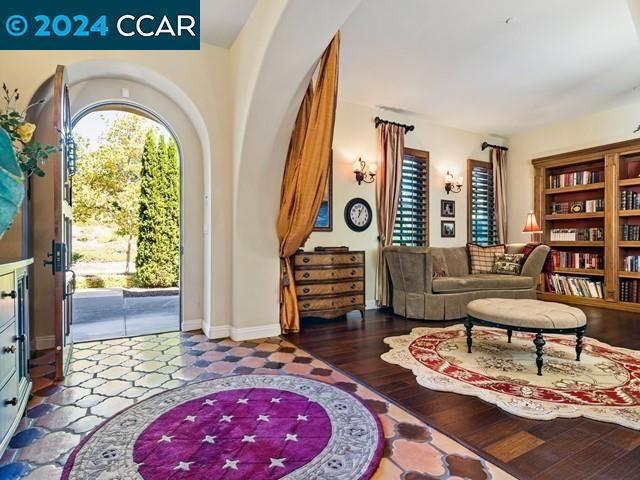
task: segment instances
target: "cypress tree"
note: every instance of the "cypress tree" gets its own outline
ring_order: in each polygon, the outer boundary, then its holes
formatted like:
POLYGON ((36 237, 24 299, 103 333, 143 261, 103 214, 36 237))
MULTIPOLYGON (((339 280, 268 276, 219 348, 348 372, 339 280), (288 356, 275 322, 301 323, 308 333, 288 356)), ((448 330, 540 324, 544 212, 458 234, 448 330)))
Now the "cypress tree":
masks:
POLYGON ((179 278, 180 254, 180 180, 179 157, 178 149, 174 140, 170 138, 167 148, 167 162, 165 166, 165 178, 167 183, 165 193, 165 211, 166 231, 169 255, 168 264, 168 268, 172 285, 177 285, 179 278))

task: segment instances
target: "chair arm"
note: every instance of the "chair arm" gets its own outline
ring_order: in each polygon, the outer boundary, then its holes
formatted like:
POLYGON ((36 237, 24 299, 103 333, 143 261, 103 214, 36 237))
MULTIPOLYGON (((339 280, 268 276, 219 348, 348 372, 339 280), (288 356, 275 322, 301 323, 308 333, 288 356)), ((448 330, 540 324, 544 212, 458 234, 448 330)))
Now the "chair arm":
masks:
POLYGON ((528 276, 536 279, 541 274, 548 255, 550 251, 550 247, 546 245, 539 245, 530 254, 522 267, 521 276, 528 276))
POLYGON ((429 248, 394 246, 385 247, 383 251, 389 270, 394 289, 402 290, 407 293, 415 293, 417 294, 432 293, 432 286, 433 268, 432 255, 429 248))

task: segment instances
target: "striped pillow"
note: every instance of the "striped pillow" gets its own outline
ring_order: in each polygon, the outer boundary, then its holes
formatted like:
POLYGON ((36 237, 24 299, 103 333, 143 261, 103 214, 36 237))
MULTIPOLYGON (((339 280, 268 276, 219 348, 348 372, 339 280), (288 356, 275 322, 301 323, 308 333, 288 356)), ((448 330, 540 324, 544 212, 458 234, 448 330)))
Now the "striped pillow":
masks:
POLYGON ((506 246, 503 244, 488 246, 483 246, 469 243, 467 246, 469 254, 471 269, 471 274, 485 274, 492 273, 493 266, 496 258, 496 254, 502 254, 506 253, 506 246))

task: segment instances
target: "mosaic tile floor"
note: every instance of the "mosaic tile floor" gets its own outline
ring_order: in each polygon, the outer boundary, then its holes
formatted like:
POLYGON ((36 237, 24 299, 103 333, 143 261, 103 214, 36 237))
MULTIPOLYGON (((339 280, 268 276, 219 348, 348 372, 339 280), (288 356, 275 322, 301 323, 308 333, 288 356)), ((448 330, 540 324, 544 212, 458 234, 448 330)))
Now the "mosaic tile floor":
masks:
POLYGON ((33 395, 24 418, 0 462, 0 479, 48 480, 58 478, 69 454, 86 433, 117 412, 151 395, 192 382, 238 374, 294 374, 334 384, 361 397, 380 417, 386 440, 384 457, 373 480, 400 479, 409 480, 454 479, 488 480, 513 478, 495 466, 480 458, 452 439, 426 426, 412 415, 281 338, 239 343, 228 340, 209 340, 202 334, 186 332, 164 334, 80 344, 76 346, 70 374, 61 384, 53 382, 53 352, 42 353, 32 360, 33 395))

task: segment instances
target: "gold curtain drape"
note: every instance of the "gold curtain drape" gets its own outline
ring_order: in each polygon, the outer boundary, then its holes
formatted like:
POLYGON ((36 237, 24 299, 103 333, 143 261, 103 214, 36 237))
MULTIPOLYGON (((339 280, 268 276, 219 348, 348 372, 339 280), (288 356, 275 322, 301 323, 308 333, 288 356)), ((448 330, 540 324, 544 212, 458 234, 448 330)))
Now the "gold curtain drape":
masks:
POLYGON ((402 171, 404 152, 405 129, 401 126, 383 123, 378 126, 378 173, 376 177, 377 190, 376 194, 379 241, 376 283, 376 301, 379 306, 391 306, 388 269, 383 254, 383 248, 391 245, 401 190, 402 171))
POLYGON ((281 297, 280 320, 283 333, 298 332, 300 326, 295 285, 291 263, 291 257, 306 241, 313 229, 321 204, 328 178, 330 155, 333 139, 338 82, 340 33, 338 32, 324 53, 319 65, 315 85, 311 81, 299 110, 292 134, 282 183, 280 209, 277 226, 277 232, 280 243, 281 273, 281 297))
POLYGON ((494 202, 496 225, 498 236, 498 243, 507 243, 507 202, 506 179, 506 173, 507 151, 501 149, 493 148, 491 151, 491 157, 493 170, 494 190, 494 202))

